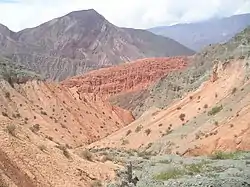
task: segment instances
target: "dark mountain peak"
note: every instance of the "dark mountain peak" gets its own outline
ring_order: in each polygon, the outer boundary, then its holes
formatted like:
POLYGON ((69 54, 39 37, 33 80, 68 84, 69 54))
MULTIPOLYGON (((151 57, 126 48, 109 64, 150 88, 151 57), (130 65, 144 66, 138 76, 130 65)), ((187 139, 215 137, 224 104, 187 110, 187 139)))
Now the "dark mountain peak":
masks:
POLYGON ((80 19, 100 19, 105 20, 105 18, 95 10, 93 9, 86 9, 88 10, 84 10, 74 11, 66 15, 67 16, 71 17, 71 18, 79 20, 80 19))

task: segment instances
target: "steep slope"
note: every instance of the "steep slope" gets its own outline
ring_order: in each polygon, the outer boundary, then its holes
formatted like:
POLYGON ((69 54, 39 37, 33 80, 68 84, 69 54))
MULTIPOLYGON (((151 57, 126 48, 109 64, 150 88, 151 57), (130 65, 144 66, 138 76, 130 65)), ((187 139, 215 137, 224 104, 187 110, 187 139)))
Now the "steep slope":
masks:
POLYGON ((1 46, 0 44, 1 53, 16 62, 19 62, 45 77, 55 80, 62 80, 68 77, 83 73, 89 70, 111 65, 115 65, 125 62, 147 57, 159 57, 183 55, 192 55, 194 52, 171 39, 155 35, 147 31, 123 28, 116 27, 110 23, 102 16, 93 10, 84 10, 70 13, 62 17, 54 19, 37 27, 25 30, 5 36, 6 31, 2 33, 3 37, 0 38, 1 46))
POLYGON ((0 186, 26 187, 55 186, 92 186, 101 182, 109 181, 115 177, 114 169, 118 168, 116 164, 100 162, 99 158, 82 148, 81 151, 76 152, 74 148, 81 146, 81 147, 100 139, 125 126, 133 120, 133 116, 129 112, 102 101, 102 99, 95 96, 78 93, 75 88, 69 89, 57 84, 44 82, 40 80, 30 71, 11 62, 6 59, 1 59, 0 68, 0 138, 0 186))
MULTIPOLYGON (((250 29, 246 29, 225 45, 214 46, 207 50, 205 55, 203 61, 194 61, 189 68, 181 71, 182 78, 179 73, 171 73, 178 76, 169 76, 162 78, 156 86, 157 90, 151 90, 151 99, 158 102, 158 106, 167 106, 163 109, 148 106, 145 113, 139 118, 128 126, 120 130, 98 142, 92 144, 90 147, 108 147, 146 150, 153 153, 172 153, 182 155, 197 155, 210 154, 218 150, 226 151, 245 150, 250 150, 250 141, 249 137, 250 131, 250 127, 248 122, 250 101, 249 62, 250 64, 250 29), (181 87, 174 93, 179 93, 183 98, 174 100, 166 90, 170 90, 177 86, 181 87), (166 99, 157 101, 160 96, 166 99), (170 102, 165 102, 167 97, 170 102), (217 60, 213 62, 214 57, 217 60), (154 97, 156 92, 158 96, 154 97), (201 64, 198 69, 198 64, 201 64)), ((200 55, 196 55, 196 60, 200 55)))
POLYGON ((106 98, 115 97, 120 94, 124 94, 128 93, 139 92, 147 88, 156 81, 168 73, 174 71, 185 68, 189 62, 189 58, 185 57, 174 57, 170 58, 148 58, 139 60, 129 63, 122 64, 117 66, 92 71, 82 76, 73 77, 66 80, 61 83, 69 88, 73 87, 77 87, 80 93, 93 93, 102 97, 102 98, 106 98))
POLYGON ((222 43, 226 42, 230 39, 237 33, 241 31, 250 25, 250 14, 245 14, 241 15, 237 15, 230 17, 218 19, 214 19, 202 22, 197 23, 183 24, 179 24, 171 26, 166 26, 149 29, 151 32, 171 38, 177 41, 193 50, 199 51, 203 48, 211 44, 222 43))

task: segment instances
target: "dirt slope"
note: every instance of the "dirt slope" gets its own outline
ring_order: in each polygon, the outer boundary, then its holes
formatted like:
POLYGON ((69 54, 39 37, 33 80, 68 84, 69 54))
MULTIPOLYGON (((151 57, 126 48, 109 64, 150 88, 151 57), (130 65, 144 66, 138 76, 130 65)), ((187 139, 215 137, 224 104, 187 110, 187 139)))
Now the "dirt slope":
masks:
POLYGON ((0 41, 2 44, 0 47, 0 53, 10 58, 15 62, 20 63, 46 78, 54 80, 63 80, 69 77, 85 73, 87 71, 107 66, 120 64, 125 62, 148 57, 160 57, 186 55, 191 55, 195 52, 171 39, 153 34, 149 31, 116 27, 105 19, 105 18, 94 10, 84 10, 72 12, 62 17, 54 19, 34 28, 25 29, 16 33, 9 31, 7 27, 0 26, 0 41))
POLYGON ((215 150, 250 150, 250 141, 249 143, 250 128, 248 120, 248 113, 250 101, 249 98, 250 81, 245 81, 249 60, 234 60, 225 64, 220 62, 214 65, 214 72, 211 76, 211 80, 204 82, 200 88, 196 91, 188 94, 181 99, 173 103, 163 110, 155 108, 151 108, 138 119, 128 126, 120 130, 98 142, 92 144, 91 147, 115 147, 131 149, 139 149, 139 148, 158 153, 175 153, 183 155, 194 155, 207 154, 211 153, 215 150), (217 112, 208 113, 212 110, 217 112), (221 110, 218 106, 222 106, 221 110))
POLYGON ((114 177, 114 169, 117 165, 100 163, 96 161, 92 162, 80 157, 75 152, 73 148, 85 145, 89 143, 100 139, 123 127, 133 120, 133 116, 128 112, 117 107, 114 107, 95 96, 77 93, 74 88, 70 89, 64 87, 56 84, 43 82, 35 80, 22 84, 17 84, 11 85, 7 82, 1 79, 0 87, 0 157, 0 184, 10 184, 9 186, 27 187, 44 186, 88 186, 95 180, 99 179, 102 181, 108 180, 114 177))
POLYGON ((117 66, 92 71, 82 76, 73 77, 66 80, 61 83, 69 88, 73 87, 77 87, 80 93, 93 93, 102 97, 102 98, 106 98, 118 95, 119 94, 124 94, 130 92, 138 92, 143 90, 147 88, 157 80, 165 75, 170 72, 185 68, 187 66, 189 59, 188 57, 174 57, 170 58, 151 58, 138 60, 133 62, 124 64, 117 66))

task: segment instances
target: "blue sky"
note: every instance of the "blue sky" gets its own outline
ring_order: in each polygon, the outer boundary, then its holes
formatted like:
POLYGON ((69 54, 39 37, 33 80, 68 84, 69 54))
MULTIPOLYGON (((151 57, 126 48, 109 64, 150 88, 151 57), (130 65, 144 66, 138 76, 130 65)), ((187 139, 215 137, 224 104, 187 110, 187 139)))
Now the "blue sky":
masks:
POLYGON ((222 17, 245 13, 250 13, 250 0, 169 0, 127 0, 123 1, 115 0, 0 0, 0 23, 4 24, 12 30, 17 31, 29 27, 33 27, 52 19, 66 14, 75 10, 80 10, 93 8, 105 17, 111 22, 118 26, 140 28, 147 28, 164 25, 169 25, 179 23, 195 22, 215 17, 222 17))

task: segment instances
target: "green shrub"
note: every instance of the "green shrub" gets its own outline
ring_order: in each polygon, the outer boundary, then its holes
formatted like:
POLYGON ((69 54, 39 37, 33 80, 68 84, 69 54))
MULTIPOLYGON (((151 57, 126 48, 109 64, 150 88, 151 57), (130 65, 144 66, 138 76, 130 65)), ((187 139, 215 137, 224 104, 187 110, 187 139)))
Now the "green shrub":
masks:
POLYGON ((217 106, 212 108, 208 113, 209 116, 214 115, 215 115, 220 112, 223 108, 222 104, 221 106, 217 106))
POLYGON ((241 152, 238 151, 234 152, 227 152, 219 151, 215 151, 210 157, 212 158, 210 159, 219 160, 233 159, 237 159, 240 155, 241 152))
POLYGON ((161 173, 155 176, 154 177, 155 180, 160 180, 165 181, 171 179, 175 179, 179 178, 184 175, 185 175, 185 174, 184 170, 178 169, 171 169, 171 170, 164 172, 161 173))

